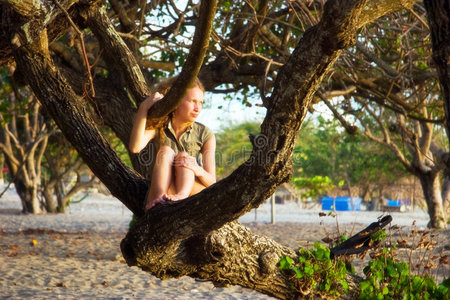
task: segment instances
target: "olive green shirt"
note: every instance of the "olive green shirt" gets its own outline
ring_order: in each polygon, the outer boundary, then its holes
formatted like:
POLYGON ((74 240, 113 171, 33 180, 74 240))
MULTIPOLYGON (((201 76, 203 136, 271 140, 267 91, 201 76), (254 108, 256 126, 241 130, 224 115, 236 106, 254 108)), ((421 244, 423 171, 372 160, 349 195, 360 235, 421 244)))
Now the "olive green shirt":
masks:
POLYGON ((207 127, 201 123, 195 122, 177 139, 173 128, 170 121, 164 130, 165 136, 161 138, 160 132, 158 130, 155 136, 150 142, 148 148, 149 153, 147 157, 148 161, 151 165, 151 171, 153 169, 157 154, 162 144, 168 146, 174 150, 175 154, 184 151, 196 159, 198 164, 203 167, 203 163, 202 150, 203 146, 213 135, 212 131, 207 127))

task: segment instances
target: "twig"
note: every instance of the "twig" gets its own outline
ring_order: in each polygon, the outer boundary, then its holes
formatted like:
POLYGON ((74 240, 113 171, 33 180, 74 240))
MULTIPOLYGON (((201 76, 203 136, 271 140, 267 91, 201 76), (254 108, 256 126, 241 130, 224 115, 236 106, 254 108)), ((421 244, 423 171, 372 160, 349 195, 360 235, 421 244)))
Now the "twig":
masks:
POLYGON ((68 19, 68 20, 74 29, 76 31, 80 38, 82 48, 83 56, 84 61, 87 69, 87 74, 88 78, 91 88, 92 97, 95 97, 95 93, 92 76, 91 77, 91 72, 90 65, 88 60, 85 46, 84 41, 83 34, 78 28, 71 18, 69 14, 66 9, 65 10, 57 0, 53 0, 56 5, 62 10, 68 19))
POLYGON ((141 6, 141 11, 140 22, 137 37, 139 38, 141 36, 144 25, 145 19, 145 14, 147 3, 147 1, 144 1, 142 7, 141 6))
MULTIPOLYGON (((255 57, 261 59, 279 67, 283 66, 285 64, 277 62, 272 59, 265 57, 255 52, 245 53, 242 52, 234 48, 223 43, 219 36, 214 32, 211 32, 211 37, 212 37, 214 41, 218 42, 223 48, 225 50, 232 53, 237 56, 242 58, 247 57, 255 57)), ((230 59, 232 59, 231 56, 230 59)))
POLYGON ((264 79, 262 83, 262 86, 260 90, 260 95, 263 103, 266 108, 268 107, 268 100, 266 97, 265 93, 267 77, 273 60, 272 59, 268 61, 267 64, 265 71, 264 79))

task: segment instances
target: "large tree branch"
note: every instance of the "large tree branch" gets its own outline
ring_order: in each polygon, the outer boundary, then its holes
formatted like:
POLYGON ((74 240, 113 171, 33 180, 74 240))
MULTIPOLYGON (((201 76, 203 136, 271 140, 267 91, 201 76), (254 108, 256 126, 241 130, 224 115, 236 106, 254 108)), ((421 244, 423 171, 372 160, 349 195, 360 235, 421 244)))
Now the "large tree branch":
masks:
MULTIPOLYGON (((92 117, 97 120, 100 124, 104 124, 111 128, 124 145, 128 145, 129 135, 131 131, 133 119, 135 113, 135 109, 125 90, 116 84, 108 78, 97 77, 94 82, 94 87, 96 94, 92 100, 94 103, 95 112, 92 117), (116 117, 120 114, 120 118, 116 117)), ((70 68, 68 68, 62 65, 58 65, 59 69, 77 95, 83 95, 86 78, 81 74, 70 68)))
POLYGON ((0 143, 0 149, 1 151, 6 157, 10 162, 10 164, 11 164, 18 167, 20 164, 20 163, 16 158, 11 148, 6 146, 4 143, 0 143))
MULTIPOLYGON (((8 0, 0 3, 0 14, 3 20, 7 20, 3 25, 2 31, 0 34, 0 66, 12 62, 14 49, 31 44, 40 34, 45 28, 49 28, 48 33, 49 40, 52 41, 65 33, 70 26, 70 24, 63 12, 55 5, 54 0, 26 1, 20 1, 8 0)), ((82 6, 89 6, 102 0, 89 0, 85 1, 73 0, 59 0, 60 5, 67 11, 72 18, 78 14, 78 9, 82 6)))

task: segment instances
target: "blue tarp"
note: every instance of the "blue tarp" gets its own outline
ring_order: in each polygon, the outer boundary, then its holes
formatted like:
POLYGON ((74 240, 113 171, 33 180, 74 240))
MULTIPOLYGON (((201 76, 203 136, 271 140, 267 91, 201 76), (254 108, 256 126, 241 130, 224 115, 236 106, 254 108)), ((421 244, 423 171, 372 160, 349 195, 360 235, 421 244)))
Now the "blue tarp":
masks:
POLYGON ((362 199, 358 197, 353 197, 353 198, 345 196, 341 197, 335 197, 335 201, 333 197, 331 197, 326 196, 321 198, 322 206, 322 210, 333 210, 332 207, 335 206, 335 210, 338 211, 360 211, 361 209, 361 205, 362 199))

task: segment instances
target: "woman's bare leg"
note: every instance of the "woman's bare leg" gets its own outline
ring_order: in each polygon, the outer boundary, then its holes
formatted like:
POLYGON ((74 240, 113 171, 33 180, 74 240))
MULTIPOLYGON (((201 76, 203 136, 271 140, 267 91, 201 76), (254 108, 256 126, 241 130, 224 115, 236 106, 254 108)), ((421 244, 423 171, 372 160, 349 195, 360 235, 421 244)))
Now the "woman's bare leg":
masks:
POLYGON ((174 150, 167 146, 162 146, 158 152, 155 164, 152 172, 152 179, 150 189, 147 198, 147 202, 145 208, 147 210, 151 208, 156 204, 164 201, 163 196, 168 193, 169 187, 171 183, 173 175, 173 164, 175 157, 174 150))
MULTIPOLYGON (((196 178, 194 182, 194 184, 190 193, 189 196, 191 196, 200 192, 207 187, 205 186, 196 178)), ((168 195, 173 195, 177 194, 176 191, 175 184, 174 186, 175 181, 174 177, 173 179, 170 186, 169 185, 168 195)))
POLYGON ((191 196, 200 192, 207 187, 201 183, 198 179, 195 179, 195 180, 194 184, 190 193, 190 197, 191 196))
POLYGON ((206 187, 196 179, 193 171, 185 167, 177 166, 175 161, 182 158, 187 153, 181 152, 176 155, 170 147, 162 146, 157 156, 157 161, 153 170, 152 181, 149 193, 147 199, 146 209, 149 209, 158 203, 166 201, 174 201, 183 199, 199 192, 206 187))
POLYGON ((188 197, 190 194, 194 185, 195 177, 194 172, 191 170, 184 167, 175 167, 175 186, 177 193, 177 194, 180 198, 178 199, 183 199, 188 197))
MULTIPOLYGON (((189 185, 185 185, 181 187, 183 188, 181 189, 186 188, 186 190, 183 190, 177 193, 177 189, 176 189, 174 184, 171 184, 168 194, 163 196, 165 200, 166 199, 172 201, 180 200, 201 192, 201 191, 207 187, 203 185, 203 184, 196 179, 194 177, 194 183, 193 181, 192 187, 188 194, 189 195, 184 194, 185 191, 188 190, 189 185)), ((183 182, 186 183, 186 181, 183 182)), ((181 184, 183 183, 182 181, 181 184)))
POLYGON ((181 152, 176 155, 175 160, 174 167, 175 177, 174 184, 176 192, 175 194, 169 194, 162 196, 166 199, 172 201, 180 200, 186 198, 190 195, 194 185, 195 179, 195 175, 193 171, 185 167, 178 165, 177 160, 179 161, 188 154, 185 152, 181 152))

